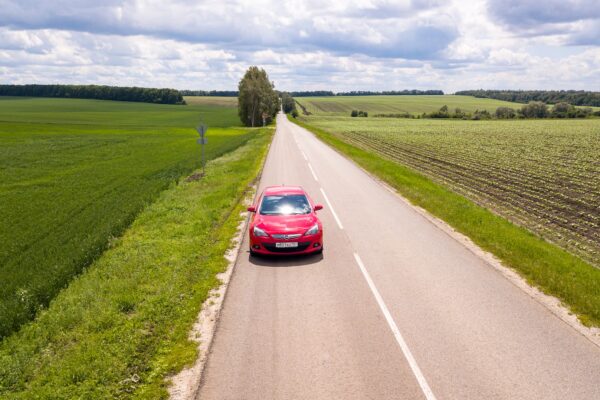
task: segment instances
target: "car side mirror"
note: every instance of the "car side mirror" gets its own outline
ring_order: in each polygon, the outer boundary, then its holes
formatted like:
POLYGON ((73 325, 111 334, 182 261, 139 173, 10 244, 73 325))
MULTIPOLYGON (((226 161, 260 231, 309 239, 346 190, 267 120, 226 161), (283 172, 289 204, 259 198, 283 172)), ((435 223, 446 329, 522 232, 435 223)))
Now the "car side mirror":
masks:
POLYGON ((256 208, 255 206, 251 206, 247 208, 247 211, 254 213, 256 212, 256 208))
POLYGON ((323 209, 323 205, 319 204, 317 204, 314 206, 314 210, 317 211, 321 210, 323 209))

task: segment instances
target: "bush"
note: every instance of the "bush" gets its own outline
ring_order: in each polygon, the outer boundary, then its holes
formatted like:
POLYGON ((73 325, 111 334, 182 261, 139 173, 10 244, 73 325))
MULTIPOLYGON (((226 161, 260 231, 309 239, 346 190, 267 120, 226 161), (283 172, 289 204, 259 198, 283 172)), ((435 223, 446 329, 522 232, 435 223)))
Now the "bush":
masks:
POLYGON ((289 93, 283 92, 281 94, 281 103, 283 112, 287 114, 291 113, 296 109, 296 105, 295 101, 292 96, 291 97, 289 93))
POLYGON ((438 111, 428 114, 424 113, 422 117, 437 118, 450 118, 450 114, 448 113, 448 109, 447 105, 443 105, 438 111))
POLYGON ((359 112, 357 111, 359 110, 352 110, 351 115, 351 117, 357 117, 359 112))
POLYGON ((471 119, 474 120, 485 120, 492 119, 492 115, 486 110, 476 110, 471 119))
POLYGON ((509 107, 498 107, 495 112, 495 114, 496 118, 501 119, 512 119, 516 117, 516 111, 513 109, 509 107))
POLYGON ((521 115, 526 118, 547 118, 549 115, 548 108, 546 104, 542 102, 536 101, 532 101, 522 107, 520 111, 521 115))
POLYGON ((452 114, 451 118, 464 119, 467 115, 467 113, 463 111, 463 110, 459 108, 455 108, 454 114, 452 114))
POLYGON ((591 115, 592 115, 593 111, 591 107, 590 109, 589 107, 587 108, 577 108, 577 118, 586 118, 591 115))
POLYGON ((379 118, 413 118, 413 115, 407 112, 402 112, 404 113, 397 113, 379 114, 375 114, 374 117, 379 118))

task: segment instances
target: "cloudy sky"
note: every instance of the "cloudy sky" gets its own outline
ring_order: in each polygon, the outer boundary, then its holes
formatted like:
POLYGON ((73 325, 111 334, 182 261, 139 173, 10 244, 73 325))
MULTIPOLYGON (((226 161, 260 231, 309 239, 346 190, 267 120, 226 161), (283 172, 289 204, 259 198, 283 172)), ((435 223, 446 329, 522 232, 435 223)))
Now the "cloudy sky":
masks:
POLYGON ((583 89, 600 91, 600 0, 306 0, 223 0, 219 1, 165 0, 0 0, 0 83, 89 83, 186 89, 234 89, 247 66, 258 65, 265 68, 279 90, 365 90, 440 89, 450 92, 463 89, 490 88, 535 89, 583 89))

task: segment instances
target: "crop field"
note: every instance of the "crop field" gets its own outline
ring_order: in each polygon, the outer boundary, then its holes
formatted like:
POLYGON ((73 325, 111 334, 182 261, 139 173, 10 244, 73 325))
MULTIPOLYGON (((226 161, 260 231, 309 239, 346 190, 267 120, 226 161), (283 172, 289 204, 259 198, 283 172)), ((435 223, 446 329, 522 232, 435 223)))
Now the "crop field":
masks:
POLYGON ((238 101, 237 97, 215 96, 184 96, 184 99, 188 105, 208 105, 226 107, 237 107, 238 101))
POLYGON ((199 149, 196 143, 197 135, 193 128, 201 117, 211 127, 208 132, 207 158, 211 159, 237 148, 253 136, 252 131, 238 126, 237 109, 206 105, 176 106, 89 100, 26 98, 0 98, 0 169, 2 176, 0 183, 0 295, 0 338, 12 332, 46 306, 52 298, 89 264, 131 223, 135 216, 161 192, 199 165, 199 149))
POLYGON ((600 268, 600 120, 596 119, 570 121, 562 120, 481 121, 389 119, 311 116, 301 118, 314 126, 335 134, 346 141, 419 171, 484 206, 572 252, 600 268))
POLYGON ((223 256, 228 249, 242 219, 243 199, 251 192, 250 188, 261 167, 274 130, 269 127, 255 130, 245 144, 207 163, 206 174, 201 180, 181 180, 160 193, 155 200, 137 215, 134 222, 82 273, 75 277, 34 320, 0 342, 0 399, 12 400, 45 399, 168 399, 166 379, 185 366, 193 363, 197 356, 197 343, 189 340, 189 332, 211 290, 220 284, 217 274, 224 271, 229 262, 223 256))
POLYGON ((294 98, 309 112, 316 115, 350 115, 352 110, 360 110, 367 111, 371 117, 376 114, 408 113, 415 114, 427 113, 439 110, 442 106, 447 105, 452 112, 456 107, 468 112, 473 112, 477 110, 487 110, 491 113, 501 106, 511 107, 515 109, 521 108, 521 104, 489 99, 485 99, 468 96, 442 95, 401 95, 399 96, 345 96, 323 97, 302 97, 294 98))

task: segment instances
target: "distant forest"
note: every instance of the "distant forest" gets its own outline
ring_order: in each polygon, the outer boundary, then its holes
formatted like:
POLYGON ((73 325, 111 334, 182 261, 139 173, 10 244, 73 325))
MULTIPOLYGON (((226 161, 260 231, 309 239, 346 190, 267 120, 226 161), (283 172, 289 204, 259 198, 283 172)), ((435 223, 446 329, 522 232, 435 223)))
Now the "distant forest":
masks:
POLYGON ((480 98, 488 98, 513 102, 523 103, 527 103, 531 101, 540 101, 549 104, 554 104, 562 102, 578 106, 600 106, 600 92, 568 90, 554 91, 532 90, 517 91, 509 90, 469 90, 465 91, 459 91, 454 94, 459 95, 463 95, 472 96, 480 98))
POLYGON ((289 93, 293 97, 316 97, 339 96, 363 96, 386 95, 442 95, 445 93, 440 90, 413 90, 391 91, 354 91, 333 93, 333 91, 326 91, 322 90, 320 91, 294 91, 289 93))
POLYGON ((46 85, 30 84, 28 85, 0 85, 0 96, 17 96, 71 98, 108 100, 139 102, 166 104, 185 104, 182 95, 178 90, 172 89, 163 89, 132 87, 122 87, 91 85, 46 85))
POLYGON ((361 96, 384 95, 444 95, 444 92, 441 90, 416 90, 412 90, 392 91, 383 91, 379 92, 371 91, 360 91, 340 92, 335 95, 339 96, 361 96))
POLYGON ((237 97, 240 93, 237 91, 223 91, 213 90, 209 91, 203 90, 180 90, 181 96, 208 96, 231 97, 237 97))

